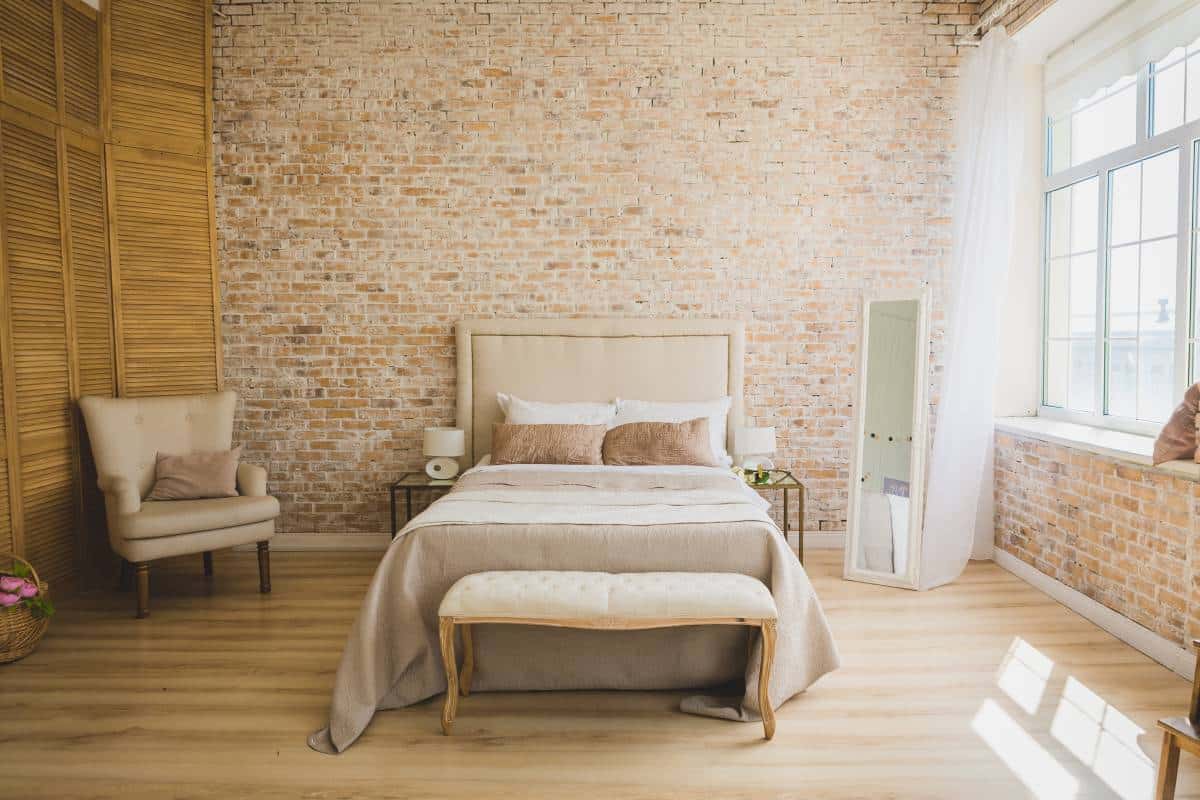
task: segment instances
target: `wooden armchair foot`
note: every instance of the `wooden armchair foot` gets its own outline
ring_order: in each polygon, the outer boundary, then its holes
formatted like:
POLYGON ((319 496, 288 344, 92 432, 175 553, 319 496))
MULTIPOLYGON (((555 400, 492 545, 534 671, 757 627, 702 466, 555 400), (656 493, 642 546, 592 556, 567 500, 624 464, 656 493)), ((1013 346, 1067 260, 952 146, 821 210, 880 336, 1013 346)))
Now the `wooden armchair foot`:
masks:
POLYGON ((141 619, 145 618, 149 616, 149 562, 140 562, 135 565, 137 596, 137 609, 136 618, 141 619))
POLYGON ((266 594, 271 592, 270 569, 269 541, 261 541, 257 543, 257 551, 260 581, 260 592, 266 594))

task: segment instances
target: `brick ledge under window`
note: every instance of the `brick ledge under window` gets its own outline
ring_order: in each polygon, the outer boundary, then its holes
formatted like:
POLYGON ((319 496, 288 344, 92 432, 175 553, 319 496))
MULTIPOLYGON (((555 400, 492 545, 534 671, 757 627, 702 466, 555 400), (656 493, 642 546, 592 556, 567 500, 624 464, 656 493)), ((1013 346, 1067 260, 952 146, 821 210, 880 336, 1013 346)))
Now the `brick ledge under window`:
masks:
POLYGON ((1044 441, 1056 443, 1117 460, 1133 463, 1141 467, 1162 472, 1195 481, 1200 481, 1200 464, 1184 460, 1168 462, 1157 466, 1152 466, 1153 437, 1139 435, 1040 417, 1004 417, 995 419, 996 430, 1044 441))

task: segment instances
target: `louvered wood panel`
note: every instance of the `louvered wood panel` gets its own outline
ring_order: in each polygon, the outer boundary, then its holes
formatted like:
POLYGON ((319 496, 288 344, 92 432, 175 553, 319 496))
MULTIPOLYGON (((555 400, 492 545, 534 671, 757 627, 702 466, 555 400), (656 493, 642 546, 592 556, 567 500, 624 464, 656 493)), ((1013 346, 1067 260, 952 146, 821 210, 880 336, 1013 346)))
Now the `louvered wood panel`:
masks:
POLYGON ((22 109, 51 120, 58 119, 53 1, 49 0, 0 0, 0 61, 2 65, 4 92, 3 100, 22 109))
POLYGON ((58 580, 74 575, 77 540, 77 495, 66 304, 60 217, 58 155, 53 125, 47 130, 17 124, 8 112, 3 118, 3 187, 4 245, 15 396, 12 400, 17 434, 22 517, 25 556, 49 579, 58 580))
POLYGON ((129 396, 182 394, 215 390, 218 384, 215 294, 207 163, 201 159, 112 146, 110 160, 114 201, 110 208, 114 229, 114 280, 118 288, 118 328, 123 369, 122 394, 129 396))
MULTIPOLYGON (((114 396, 116 387, 112 323, 112 299, 107 251, 104 181, 101 159, 103 149, 101 143, 69 133, 66 138, 67 192, 69 210, 70 272, 74 306, 74 329, 78 395, 114 396)), ((86 565, 101 569, 109 560, 103 497, 98 488, 94 461, 81 417, 77 414, 82 503, 80 525, 86 565)))
POLYGON ((78 0, 63 0, 62 23, 63 30, 64 80, 63 92, 68 123, 89 133, 98 133, 100 121, 100 55, 99 24, 97 12, 78 0))
MULTIPOLYGON (((9 465, 7 455, 7 443, 8 433, 7 428, 8 410, 5 398, 3 381, 0 379, 0 551, 16 552, 16 545, 12 520, 9 485, 9 465)), ((3 148, 2 133, 2 126, 0 126, 0 152, 3 148)))
POLYGON ((209 7, 205 0, 112 0, 110 7, 111 50, 111 141, 118 144, 139 146, 192 155, 204 155, 208 145, 207 89, 209 85, 208 20, 209 7))
POLYGON ((71 263, 80 394, 113 396, 115 388, 115 374, 112 335, 112 313, 104 211, 104 187, 99 144, 89 144, 86 140, 67 145, 68 189, 70 215, 71 263))

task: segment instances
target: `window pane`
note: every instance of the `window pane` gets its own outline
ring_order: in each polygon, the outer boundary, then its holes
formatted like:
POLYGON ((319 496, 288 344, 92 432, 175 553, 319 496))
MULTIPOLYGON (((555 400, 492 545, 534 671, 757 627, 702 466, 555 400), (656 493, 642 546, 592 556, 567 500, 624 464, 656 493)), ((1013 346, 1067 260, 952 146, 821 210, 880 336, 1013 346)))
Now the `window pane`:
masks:
POLYGON ((1047 336, 1054 338, 1068 336, 1069 322, 1069 259, 1052 259, 1048 265, 1047 288, 1047 336))
POLYGON ((1136 416, 1137 346, 1136 340, 1114 340, 1109 342, 1108 392, 1107 412, 1112 415, 1132 418, 1136 416))
POLYGON ((1046 344, 1045 363, 1045 396, 1044 401, 1046 405, 1058 407, 1065 407, 1067 403, 1067 388, 1069 343, 1065 341, 1051 341, 1046 344))
POLYGON ((1136 139, 1136 80, 1131 76, 1121 81, 1125 86, 1114 93, 1089 105, 1074 113, 1071 126, 1071 165, 1077 165, 1135 143, 1136 139))
POLYGON ((1141 163, 1138 162, 1111 172, 1110 185, 1109 241, 1111 245, 1116 246, 1139 240, 1140 224, 1141 163))
POLYGON ((1137 333, 1139 272, 1138 265, 1139 249, 1136 244, 1113 249, 1110 253, 1108 307, 1108 335, 1114 338, 1135 337, 1137 333))
POLYGON ((1070 261, 1070 332, 1071 337, 1086 336, 1094 337, 1096 329, 1096 296, 1097 276, 1096 255, 1092 253, 1072 257, 1070 261))
POLYGON ((1178 151, 1173 149, 1143 162, 1141 199, 1142 209, 1141 239, 1150 239, 1177 233, 1178 221, 1179 180, 1178 175, 1179 163, 1178 151))
POLYGON ((1176 265, 1176 242, 1175 237, 1141 245, 1139 307, 1140 315, 1139 333, 1144 336, 1149 332, 1164 332, 1173 336, 1175 325, 1176 265))
POLYGON ((1071 230, 1070 239, 1071 253, 1081 253, 1098 249, 1098 234, 1097 230, 1099 208, 1098 190, 1099 178, 1092 178, 1069 186, 1071 193, 1071 230))
POLYGON ((1085 412, 1094 412, 1096 354, 1094 338, 1088 340, 1072 341, 1070 345, 1070 371, 1068 395, 1068 406, 1070 410, 1085 412))
POLYGON ((1186 65, 1182 62, 1178 62, 1160 71, 1156 69, 1153 75, 1153 109, 1152 132, 1156 134, 1170 130, 1182 124, 1184 120, 1184 80, 1186 65))
POLYGON ((1070 139, 1071 117, 1067 116, 1051 124, 1050 138, 1049 171, 1052 175, 1070 166, 1070 139))
POLYGON ((1163 422, 1169 416, 1175 403, 1173 387, 1174 381, 1174 337, 1172 332, 1153 331, 1142 336, 1139 350, 1138 417, 1146 421, 1163 422))
POLYGON ((1072 187, 1066 187, 1050 193, 1048 205, 1048 235, 1047 239, 1049 256, 1053 257, 1066 256, 1070 251, 1070 216, 1072 187))
POLYGON ((1186 85, 1186 122, 1192 122, 1200 117, 1200 58, 1191 58, 1186 63, 1187 80, 1186 85))

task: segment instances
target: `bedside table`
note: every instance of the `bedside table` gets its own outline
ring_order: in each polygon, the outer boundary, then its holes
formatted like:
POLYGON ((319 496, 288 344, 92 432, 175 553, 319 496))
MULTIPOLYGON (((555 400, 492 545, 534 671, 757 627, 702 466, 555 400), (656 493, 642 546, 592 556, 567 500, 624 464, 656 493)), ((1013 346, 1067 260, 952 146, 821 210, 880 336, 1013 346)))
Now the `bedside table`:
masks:
POLYGON ((391 510, 391 538, 395 538, 401 526, 397 522, 396 508, 398 491, 403 490, 405 498, 405 524, 412 519, 412 499, 414 490, 425 491, 433 494, 443 491, 448 491, 456 484, 456 478, 448 479, 432 479, 424 472, 409 472, 404 474, 390 486, 391 510))
POLYGON ((783 494, 783 534, 786 542, 790 531, 789 524, 789 497, 792 491, 798 492, 798 505, 800 525, 797 554, 798 559, 803 565, 804 555, 804 525, 805 487, 788 470, 769 470, 770 482, 763 484, 756 484, 747 479, 746 484, 758 492, 779 491, 783 494))

